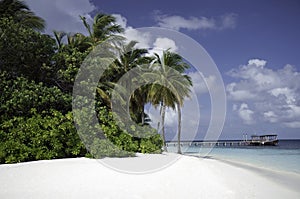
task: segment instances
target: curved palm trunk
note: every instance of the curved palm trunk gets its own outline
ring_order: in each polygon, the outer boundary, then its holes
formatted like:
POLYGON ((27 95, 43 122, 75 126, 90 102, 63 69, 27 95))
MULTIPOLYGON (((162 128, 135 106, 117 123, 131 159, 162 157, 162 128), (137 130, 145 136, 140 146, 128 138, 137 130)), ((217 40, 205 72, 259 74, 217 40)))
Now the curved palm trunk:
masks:
POLYGON ((145 123, 145 97, 143 93, 142 96, 143 94, 142 99, 141 106, 142 106, 141 110, 142 108, 141 113, 141 122, 143 127, 145 123))
POLYGON ((161 122, 162 128, 162 133, 163 143, 164 151, 168 152, 167 151, 165 136, 165 123, 164 125, 165 119, 165 113, 166 107, 163 102, 161 113, 161 120, 162 118, 161 122))
POLYGON ((181 142, 180 144, 181 136, 181 108, 179 103, 177 103, 178 117, 178 130, 177 128, 178 134, 178 139, 177 143, 178 147, 178 154, 182 154, 181 149, 181 142))
POLYGON ((141 123, 143 127, 145 123, 145 115, 144 110, 144 106, 143 106, 141 114, 141 123))

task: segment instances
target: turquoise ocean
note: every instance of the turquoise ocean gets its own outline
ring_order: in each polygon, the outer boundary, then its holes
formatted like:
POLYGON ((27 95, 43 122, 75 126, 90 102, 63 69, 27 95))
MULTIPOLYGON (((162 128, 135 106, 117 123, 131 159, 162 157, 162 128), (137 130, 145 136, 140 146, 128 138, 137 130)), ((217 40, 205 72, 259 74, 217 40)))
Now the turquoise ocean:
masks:
MULTIPOLYGON (((300 174, 300 140, 279 140, 279 144, 276 146, 215 146, 212 148, 207 148, 206 152, 204 147, 192 145, 191 146, 185 145, 182 146, 182 150, 186 155, 200 156, 200 158, 205 150, 205 156, 210 158, 229 161, 237 162, 256 167, 273 170, 280 171, 290 172, 300 174)), ((167 147, 169 152, 176 152, 178 147, 171 145, 167 147)))

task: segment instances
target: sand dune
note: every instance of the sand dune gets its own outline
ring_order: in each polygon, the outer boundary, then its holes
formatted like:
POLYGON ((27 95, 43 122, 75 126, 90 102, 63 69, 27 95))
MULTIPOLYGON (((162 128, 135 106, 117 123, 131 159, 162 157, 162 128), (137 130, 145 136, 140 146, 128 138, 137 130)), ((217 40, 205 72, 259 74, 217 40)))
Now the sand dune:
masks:
MULTIPOLYGON (((105 164, 113 165, 118 165, 125 170, 122 172, 109 168, 97 160, 84 158, 66 159, 40 161, 7 165, 0 165, 0 198, 7 199, 40 199, 67 198, 82 199, 109 198, 114 199, 163 198, 177 199, 186 198, 190 199, 197 198, 228 198, 232 199, 251 198, 295 198, 300 198, 300 192, 285 186, 272 178, 249 169, 225 163, 217 160, 183 156, 168 153, 160 155, 140 155, 134 158, 106 158, 105 164), (126 168, 136 167, 143 162, 147 165, 152 161, 161 161, 161 162, 175 160, 173 164, 165 166, 163 169, 152 169, 145 173, 134 174, 126 172, 126 168)), ((293 178, 295 183, 300 183, 300 178, 293 178)))

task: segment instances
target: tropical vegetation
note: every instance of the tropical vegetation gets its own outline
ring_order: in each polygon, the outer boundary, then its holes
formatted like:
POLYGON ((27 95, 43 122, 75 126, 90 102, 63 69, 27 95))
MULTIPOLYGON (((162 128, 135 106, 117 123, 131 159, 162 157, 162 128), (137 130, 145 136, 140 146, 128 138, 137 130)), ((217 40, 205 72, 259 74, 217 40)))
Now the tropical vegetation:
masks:
MULTIPOLYGON (((166 144, 164 124, 166 108, 169 107, 178 111, 178 153, 181 153, 180 145, 181 127, 181 109, 185 98, 189 96, 190 88, 192 84, 191 79, 184 73, 189 67, 181 56, 167 49, 160 55, 150 55, 147 49, 136 48, 137 41, 127 41, 119 34, 124 31, 112 15, 101 13, 95 15, 93 23, 89 24, 85 18, 80 16, 83 26, 87 29, 88 35, 80 33, 68 33, 55 30, 51 36, 40 32, 45 28, 45 21, 30 10, 25 2, 17 0, 0 0, 0 145, 0 163, 11 163, 44 159, 65 158, 85 156, 99 158, 110 156, 120 157, 133 156, 136 152, 145 153, 159 153, 166 149, 166 144), (82 108, 82 119, 74 124, 74 112, 72 112, 72 93, 75 79, 81 65, 87 57, 99 44, 109 41, 112 37, 116 42, 111 44, 119 56, 110 65, 100 78, 96 91, 95 108, 100 129, 89 125, 90 115, 86 114, 82 108), (128 125, 127 121, 117 122, 112 112, 112 93, 121 86, 117 84, 123 76, 134 69, 142 70, 141 77, 153 80, 134 90, 130 97, 129 107, 131 118, 126 118, 133 121, 136 125, 128 125), (152 120, 145 112, 144 107, 148 103, 161 108, 162 134, 148 124, 152 120), (83 125, 88 132, 84 135, 79 134, 75 127, 79 125, 83 125), (88 147, 85 142, 90 142, 88 147)), ((138 83, 139 78, 132 78, 128 84, 138 83)), ((126 99, 122 99, 121 103, 125 103, 126 99)))

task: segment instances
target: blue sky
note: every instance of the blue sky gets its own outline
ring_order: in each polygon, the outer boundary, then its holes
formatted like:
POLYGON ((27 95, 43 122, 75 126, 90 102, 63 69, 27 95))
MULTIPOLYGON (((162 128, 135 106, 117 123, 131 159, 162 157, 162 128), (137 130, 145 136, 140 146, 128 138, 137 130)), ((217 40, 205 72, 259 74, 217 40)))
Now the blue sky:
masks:
MULTIPOLYGON (((69 32, 85 32, 78 16, 83 15, 90 19, 98 12, 113 14, 122 22, 125 29, 130 30, 137 28, 151 26, 172 28, 189 36, 201 44, 210 55, 216 64, 222 76, 227 96, 227 115, 225 125, 220 138, 235 139, 242 139, 242 133, 247 132, 248 134, 277 133, 280 138, 300 138, 300 20, 300 2, 296 0, 281 1, 277 0, 261 1, 257 0, 247 1, 187 0, 183 1, 157 0, 147 1, 129 0, 125 1, 101 0, 97 1, 79 0, 61 0, 45 1, 26 0, 32 10, 45 19, 48 25, 46 30, 49 34, 53 29, 69 32)), ((200 104, 201 119, 198 138, 202 138, 207 128, 208 121, 210 117, 210 103, 209 93, 202 92, 200 104)), ((186 105, 184 112, 185 121, 183 138, 190 139, 189 132, 194 126, 189 123, 193 118, 194 105, 186 105)), ((170 138, 174 137, 175 114, 169 110, 168 121, 170 132, 170 138)), ((213 77, 204 77, 206 83, 213 85, 213 77)), ((195 77, 194 81, 199 81, 195 89, 201 89, 201 79, 195 77)))
POLYGON ((300 4, 298 0, 278 1, 224 1, 210 0, 204 1, 200 0, 188 1, 140 1, 136 0, 124 1, 127 3, 120 3, 117 1, 106 1, 100 0, 95 3, 99 8, 100 11, 111 13, 117 13, 127 18, 128 24, 133 27, 156 26, 155 15, 156 11, 169 16, 175 15, 187 18, 192 17, 199 17, 216 18, 226 14, 236 14, 236 27, 225 31, 197 30, 190 31, 183 29, 179 30, 195 39, 204 46, 214 59, 216 63, 226 69, 240 64, 251 58, 263 58, 269 60, 268 62, 278 68, 287 63, 299 65, 300 61, 298 58, 300 54, 299 47, 299 42, 300 28, 299 24, 300 16, 300 4))

